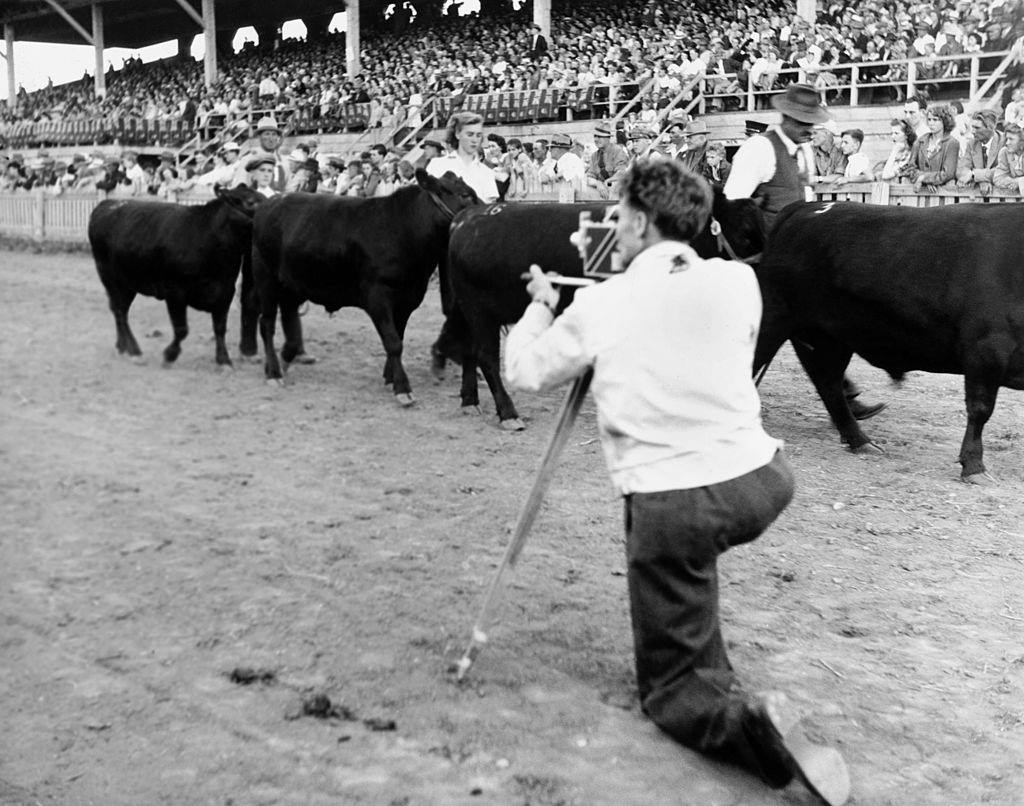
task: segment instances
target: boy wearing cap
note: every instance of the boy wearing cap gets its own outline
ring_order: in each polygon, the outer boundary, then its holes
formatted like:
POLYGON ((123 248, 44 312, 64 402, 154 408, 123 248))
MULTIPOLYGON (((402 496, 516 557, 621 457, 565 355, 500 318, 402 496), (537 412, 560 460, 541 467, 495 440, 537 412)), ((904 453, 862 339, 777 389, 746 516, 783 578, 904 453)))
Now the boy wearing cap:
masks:
POLYGON ((585 174, 587 187, 595 189, 604 199, 609 197, 610 189, 614 187, 628 166, 629 158, 625 150, 612 140, 610 126, 604 122, 594 127, 593 135, 596 150, 591 156, 585 174))

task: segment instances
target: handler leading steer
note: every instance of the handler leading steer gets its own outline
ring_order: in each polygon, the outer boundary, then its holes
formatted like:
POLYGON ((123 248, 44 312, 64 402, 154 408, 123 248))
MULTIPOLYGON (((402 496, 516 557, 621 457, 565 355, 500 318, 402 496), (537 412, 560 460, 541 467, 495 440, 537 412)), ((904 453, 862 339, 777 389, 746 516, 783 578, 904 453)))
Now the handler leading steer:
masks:
POLYGON ((641 708, 666 732, 690 748, 740 765, 778 789, 797 777, 824 803, 836 806, 848 800, 850 784, 846 765, 837 750, 809 743, 782 693, 753 696, 739 692, 720 632, 716 560, 722 551, 756 539, 790 503, 794 480, 779 443, 762 429, 759 398, 750 373, 762 307, 757 282, 751 267, 738 262, 701 259, 687 243, 705 226, 713 199, 707 182, 672 161, 642 161, 631 167, 621 179, 616 238, 626 272, 596 286, 578 291, 571 305, 556 319, 559 294, 535 265, 527 289, 533 301, 506 341, 506 377, 514 387, 533 392, 550 388, 594 368, 592 389, 597 405, 601 438, 614 485, 624 497, 629 587, 641 708))

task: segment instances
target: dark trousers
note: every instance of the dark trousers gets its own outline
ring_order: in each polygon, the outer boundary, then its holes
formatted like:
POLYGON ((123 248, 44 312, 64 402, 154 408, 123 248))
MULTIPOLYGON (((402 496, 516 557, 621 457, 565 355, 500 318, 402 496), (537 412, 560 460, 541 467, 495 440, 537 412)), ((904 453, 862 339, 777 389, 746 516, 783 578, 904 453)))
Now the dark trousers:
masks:
POLYGON ((772 523, 792 499, 794 485, 792 472, 780 451, 769 464, 738 478, 700 488, 628 495, 624 498, 628 576, 638 686, 643 711, 663 730, 691 749, 743 766, 773 786, 784 786, 791 777, 778 758, 772 756, 758 739, 760 725, 748 706, 749 698, 732 688, 733 675, 720 630, 717 557, 730 548, 754 540, 772 523))

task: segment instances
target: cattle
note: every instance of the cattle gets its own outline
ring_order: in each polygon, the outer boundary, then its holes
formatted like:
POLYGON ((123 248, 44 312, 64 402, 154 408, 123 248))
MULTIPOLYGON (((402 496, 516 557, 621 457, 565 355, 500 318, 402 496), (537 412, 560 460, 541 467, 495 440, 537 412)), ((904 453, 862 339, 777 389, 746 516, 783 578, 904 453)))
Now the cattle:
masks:
MULTIPOLYGON (((89 219, 88 236, 99 276, 106 290, 117 331, 116 349, 120 353, 140 357, 141 351, 128 323, 128 311, 137 294, 165 300, 173 331, 173 340, 163 351, 165 365, 169 366, 180 356, 181 344, 188 334, 187 307, 211 313, 216 344, 215 359, 218 365, 232 366, 225 342, 227 317, 242 263, 248 260, 253 215, 264 197, 242 184, 235 189, 215 188, 215 198, 204 205, 189 207, 152 201, 104 200, 94 210, 89 219)), ((255 311, 244 309, 243 324, 255 321, 255 311)), ((246 340, 243 325, 243 348, 246 340)))
POLYGON ((758 272, 764 303, 763 319, 755 355, 756 368, 765 367, 783 343, 790 338, 843 441, 853 451, 877 451, 853 417, 841 387, 843 374, 854 352, 899 380, 910 370, 964 375, 967 422, 959 457, 963 482, 986 483, 981 431, 992 413, 999 388, 1024 389, 1024 226, 1024 208, 1016 205, 960 204, 925 209, 850 203, 796 204, 784 209, 777 220, 758 272))
POLYGON ((410 385, 402 363, 403 337, 408 318, 423 300, 431 273, 445 257, 452 218, 462 209, 481 202, 471 188, 451 173, 437 179, 418 169, 415 185, 400 188, 388 197, 361 199, 328 195, 288 194, 269 200, 255 215, 253 241, 253 276, 260 306, 259 326, 265 349, 265 374, 270 381, 282 382, 282 370, 274 345, 275 321, 279 309, 285 340, 280 357, 287 366, 302 350, 302 331, 298 310, 308 300, 332 312, 344 307, 357 307, 369 313, 387 352, 383 375, 401 405, 413 404, 410 385))
MULTIPOLYGON (((450 290, 454 301, 433 352, 435 373, 441 374, 445 356, 461 352, 462 372, 461 401, 463 407, 477 407, 479 402, 476 373, 478 364, 492 393, 501 429, 520 430, 524 427, 499 375, 500 326, 517 322, 530 302, 522 276, 532 263, 564 275, 581 276, 583 267, 578 249, 570 242, 570 235, 578 229, 580 212, 588 211, 595 222, 603 219, 610 204, 545 204, 493 205, 460 213, 453 226, 448 259, 450 290)), ((701 256, 756 259, 766 240, 760 205, 751 199, 729 200, 716 190, 710 222, 691 245, 701 256)), ((575 289, 563 285, 559 310, 570 303, 575 289)))

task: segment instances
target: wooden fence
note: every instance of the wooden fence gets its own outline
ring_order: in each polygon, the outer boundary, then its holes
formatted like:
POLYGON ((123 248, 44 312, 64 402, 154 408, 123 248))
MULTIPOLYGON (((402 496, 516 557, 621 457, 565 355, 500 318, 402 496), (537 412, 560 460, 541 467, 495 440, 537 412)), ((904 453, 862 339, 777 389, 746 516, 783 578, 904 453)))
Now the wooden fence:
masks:
MULTIPOLYGON (((39 242, 84 243, 87 239, 87 229, 90 213, 106 194, 93 192, 86 194, 68 193, 57 195, 41 190, 0 194, 0 236, 30 239, 39 242)), ((852 183, 840 187, 820 186, 816 192, 816 199, 823 201, 848 201, 877 204, 928 207, 967 202, 996 203, 1022 202, 1021 195, 994 194, 984 197, 973 190, 957 189, 942 189, 933 193, 917 193, 910 184, 867 183, 852 183)), ((523 202, 553 202, 570 200, 572 194, 563 189, 528 193, 523 202)), ((214 197, 209 190, 194 190, 179 196, 177 204, 201 205, 214 197)), ((596 194, 575 194, 578 200, 600 200, 596 194)), ((150 203, 169 203, 154 197, 139 197, 150 203)))

